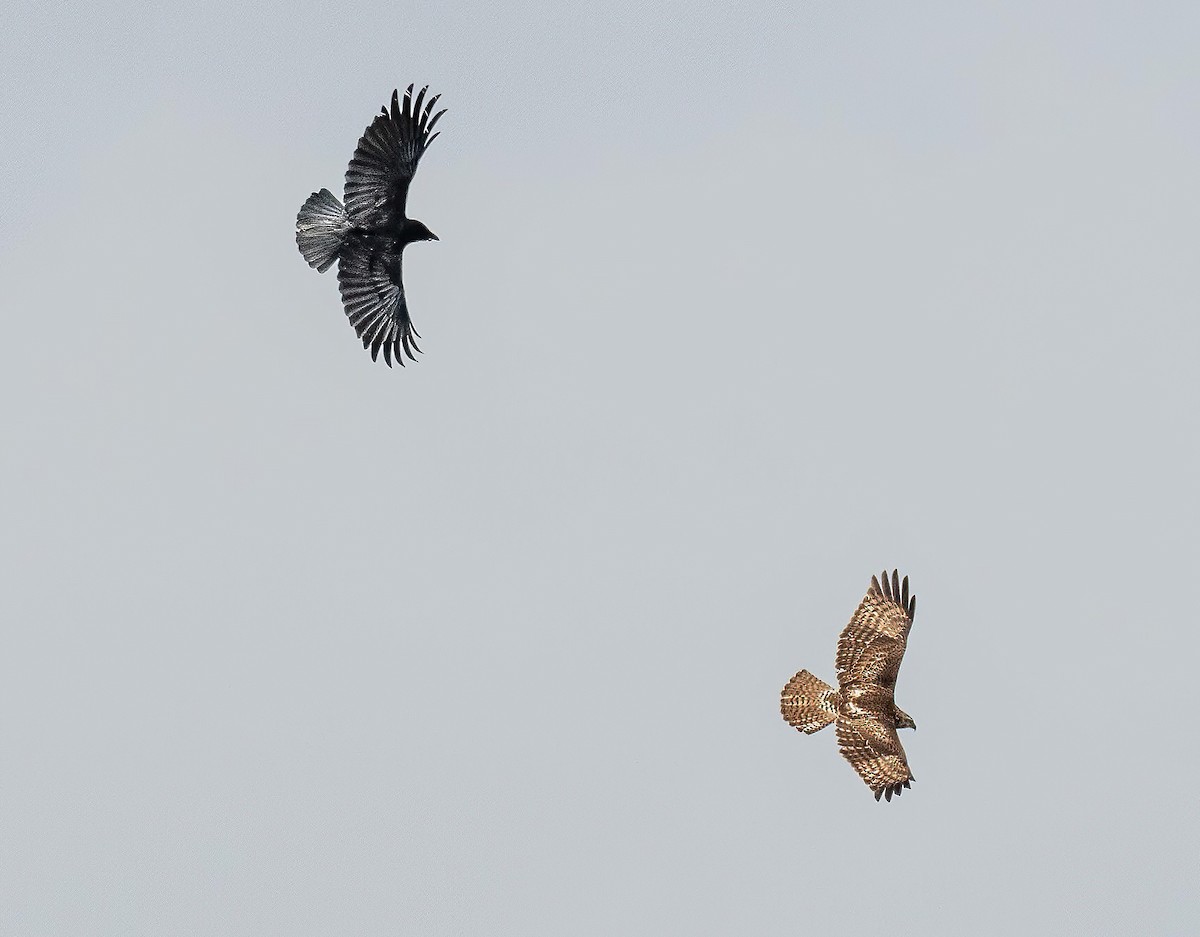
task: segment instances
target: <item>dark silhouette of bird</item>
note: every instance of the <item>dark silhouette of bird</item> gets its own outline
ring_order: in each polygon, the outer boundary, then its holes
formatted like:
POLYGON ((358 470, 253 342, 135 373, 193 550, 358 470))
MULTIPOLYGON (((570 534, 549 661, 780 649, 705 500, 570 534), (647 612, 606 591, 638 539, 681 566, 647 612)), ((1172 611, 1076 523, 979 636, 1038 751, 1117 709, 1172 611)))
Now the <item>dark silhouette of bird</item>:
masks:
POLYGON ((394 360, 404 366, 404 355, 415 361, 417 331, 412 326, 402 280, 403 248, 418 240, 439 240, 422 222, 406 217, 406 194, 421 157, 438 134, 432 130, 446 109, 432 113, 440 94, 425 100, 428 85, 413 97, 413 85, 408 86, 401 102, 397 90, 361 136, 345 177, 345 205, 325 188, 307 198, 295 221, 298 248, 309 265, 322 273, 337 260, 339 288, 348 318, 374 361, 382 351, 389 368, 394 360))
POLYGON ((877 802, 884 795, 888 801, 910 787, 913 777, 897 732, 899 728, 916 728, 915 720, 895 705, 894 688, 915 613, 916 597, 910 595, 907 575, 901 582, 895 569, 891 576, 872 577, 870 588, 838 640, 836 663, 839 686, 836 690, 806 670, 798 671, 781 692, 781 714, 789 724, 809 735, 834 722, 840 751, 874 793, 877 802))

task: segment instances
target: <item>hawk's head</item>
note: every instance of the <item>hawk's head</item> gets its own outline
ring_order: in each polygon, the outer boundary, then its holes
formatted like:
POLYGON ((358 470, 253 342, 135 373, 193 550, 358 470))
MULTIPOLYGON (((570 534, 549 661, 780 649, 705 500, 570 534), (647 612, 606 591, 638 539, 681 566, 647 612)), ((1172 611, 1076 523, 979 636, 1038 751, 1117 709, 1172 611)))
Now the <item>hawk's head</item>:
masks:
POLYGON ((895 706, 895 724, 897 729, 908 728, 916 730, 917 726, 913 718, 895 706))

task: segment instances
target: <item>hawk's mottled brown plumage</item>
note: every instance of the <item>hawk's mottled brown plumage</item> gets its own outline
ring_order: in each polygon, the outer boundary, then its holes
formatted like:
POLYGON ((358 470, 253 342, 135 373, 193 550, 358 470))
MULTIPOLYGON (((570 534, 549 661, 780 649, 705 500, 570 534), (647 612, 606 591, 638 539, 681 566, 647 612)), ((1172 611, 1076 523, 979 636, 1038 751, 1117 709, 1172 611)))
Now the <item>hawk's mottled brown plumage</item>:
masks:
POLYGON ((894 688, 915 611, 915 595, 910 597, 908 578, 901 579, 894 569, 890 581, 885 571, 881 581, 873 576, 869 590, 839 638, 836 663, 839 686, 837 691, 804 669, 795 675, 781 691, 781 713, 788 723, 809 735, 834 722, 841 752, 875 794, 876 800, 901 794, 914 781, 896 730, 916 727, 914 720, 895 705, 894 688))

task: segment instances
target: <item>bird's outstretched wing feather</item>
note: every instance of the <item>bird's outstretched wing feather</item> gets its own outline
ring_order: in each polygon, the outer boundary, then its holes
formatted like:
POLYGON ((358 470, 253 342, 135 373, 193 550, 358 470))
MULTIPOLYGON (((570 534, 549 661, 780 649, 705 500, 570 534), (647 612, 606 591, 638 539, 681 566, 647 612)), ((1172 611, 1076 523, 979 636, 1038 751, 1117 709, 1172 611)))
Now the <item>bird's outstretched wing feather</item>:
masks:
POLYGON ((338 278, 345 311, 365 348, 369 349, 374 361, 383 350, 385 362, 391 367, 393 358, 403 367, 405 354, 411 360, 416 360, 414 352, 420 351, 414 340, 418 335, 413 327, 406 304, 402 280, 402 252, 373 252, 370 243, 360 242, 347 247, 340 256, 338 278))
POLYGON ((836 732, 841 753, 875 794, 877 800, 883 795, 889 802, 894 794, 898 795, 908 787, 913 779, 893 722, 871 716, 862 716, 854 718, 838 718, 836 732))
POLYGON ((894 686, 915 612, 916 596, 910 596, 907 576, 900 582, 898 572, 894 570, 890 581, 885 571, 881 582, 873 576, 869 590, 839 638, 836 664, 839 684, 878 683, 885 686, 894 686))
POLYGON ((385 106, 361 137, 347 171, 345 185, 345 208, 352 222, 361 228, 384 225, 404 215, 408 188, 421 157, 437 134, 432 130, 445 110, 432 113, 439 96, 434 94, 426 103, 427 85, 413 98, 413 85, 409 85, 400 102, 397 90, 393 92, 389 108, 385 106))

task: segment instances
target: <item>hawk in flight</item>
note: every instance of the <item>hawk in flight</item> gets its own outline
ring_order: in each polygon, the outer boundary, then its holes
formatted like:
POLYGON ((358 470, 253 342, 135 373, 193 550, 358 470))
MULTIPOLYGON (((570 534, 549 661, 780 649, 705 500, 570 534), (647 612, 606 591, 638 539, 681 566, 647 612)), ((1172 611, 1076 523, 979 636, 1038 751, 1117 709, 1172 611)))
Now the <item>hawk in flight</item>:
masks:
POLYGON ((344 206, 327 188, 312 194, 303 205, 295 221, 298 248, 309 265, 322 273, 337 260, 339 286, 346 314, 374 361, 382 349, 385 362, 404 364, 403 355, 414 361, 418 349, 405 297, 401 273, 404 247, 417 240, 439 240, 424 224, 405 215, 407 191, 422 155, 438 134, 432 130, 445 110, 432 113, 439 94, 425 101, 427 86, 414 96, 411 84, 400 102, 397 90, 361 137, 346 174, 344 206))
POLYGON ((799 671, 781 690, 781 712, 786 722, 809 735, 834 722, 840 751, 879 800, 884 795, 889 802, 894 794, 899 796, 914 780, 896 730, 917 727, 913 719, 897 707, 894 700, 895 685, 915 611, 915 595, 910 597, 908 577, 901 582, 896 570, 889 579, 885 571, 880 580, 873 576, 867 593, 838 639, 836 665, 839 688, 834 689, 806 670, 799 671))

